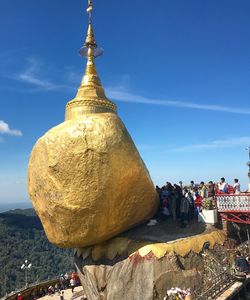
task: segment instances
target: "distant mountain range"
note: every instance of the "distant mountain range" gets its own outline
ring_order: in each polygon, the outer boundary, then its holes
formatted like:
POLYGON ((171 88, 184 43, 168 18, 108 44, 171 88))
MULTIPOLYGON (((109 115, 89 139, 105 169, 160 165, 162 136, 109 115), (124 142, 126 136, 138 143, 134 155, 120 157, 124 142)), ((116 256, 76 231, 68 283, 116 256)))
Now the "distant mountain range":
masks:
POLYGON ((0 213, 15 209, 23 209, 32 208, 32 206, 31 202, 26 201, 28 202, 24 202, 2 203, 0 201, 0 213))
POLYGON ((0 214, 0 264, 1 268, 0 277, 0 298, 4 296, 6 292, 10 292, 25 286, 25 272, 20 268, 26 259, 33 265, 32 266, 28 273, 28 282, 30 283, 39 282, 46 279, 56 277, 63 273, 73 270, 73 250, 69 249, 61 249, 54 246, 48 241, 43 229, 42 225, 33 208, 27 209, 14 209, 0 214))

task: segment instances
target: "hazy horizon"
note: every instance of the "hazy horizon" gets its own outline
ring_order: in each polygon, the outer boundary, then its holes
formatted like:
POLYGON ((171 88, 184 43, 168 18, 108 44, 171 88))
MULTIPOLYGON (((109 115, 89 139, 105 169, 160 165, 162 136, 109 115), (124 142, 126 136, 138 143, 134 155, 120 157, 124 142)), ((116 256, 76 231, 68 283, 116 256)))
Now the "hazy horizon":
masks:
POLYGON ((25 201, 23 202, 10 202, 8 203, 0 202, 0 213, 8 211, 14 209, 20 209, 33 208, 32 203, 29 201, 25 201))

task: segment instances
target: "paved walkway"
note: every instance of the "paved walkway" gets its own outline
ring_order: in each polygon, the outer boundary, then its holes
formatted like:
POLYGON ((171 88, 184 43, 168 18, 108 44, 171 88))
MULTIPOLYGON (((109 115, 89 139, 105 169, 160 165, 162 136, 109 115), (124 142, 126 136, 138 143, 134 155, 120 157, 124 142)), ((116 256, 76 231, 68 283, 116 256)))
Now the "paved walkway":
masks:
MULTIPOLYGON (((81 286, 74 288, 74 292, 72 295, 71 289, 64 290, 64 300, 73 300, 77 299, 77 300, 82 298, 83 296, 83 290, 82 286, 81 286)), ((38 299, 47 300, 60 300, 60 295, 57 293, 56 293, 52 295, 47 295, 38 299)))
POLYGON ((143 241, 160 242, 167 242, 200 234, 209 230, 212 226, 208 224, 200 223, 196 220, 190 222, 187 227, 183 228, 180 227, 180 222, 174 221, 171 217, 167 220, 158 222, 156 226, 147 226, 146 223, 142 225, 139 225, 117 236, 118 237, 126 237, 132 239, 143 241))

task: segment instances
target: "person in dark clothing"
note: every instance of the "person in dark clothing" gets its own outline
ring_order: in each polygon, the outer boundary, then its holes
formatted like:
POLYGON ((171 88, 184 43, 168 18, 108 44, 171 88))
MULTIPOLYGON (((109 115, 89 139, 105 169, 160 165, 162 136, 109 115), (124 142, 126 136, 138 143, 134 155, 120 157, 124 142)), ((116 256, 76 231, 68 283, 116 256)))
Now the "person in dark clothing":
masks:
POLYGON ((191 193, 192 192, 188 192, 188 196, 187 197, 189 204, 189 211, 188 218, 189 222, 191 220, 193 220, 195 213, 195 206, 194 199, 191 193))
POLYGON ((215 187, 213 182, 211 181, 209 181, 208 186, 208 197, 214 197, 215 195, 215 187))
POLYGON ((237 270, 241 272, 248 273, 249 273, 249 264, 246 258, 242 256, 240 252, 238 251, 236 252, 235 265, 237 270))
POLYGON ((181 187, 176 184, 174 184, 174 190, 177 197, 176 198, 176 218, 179 219, 180 219, 181 215, 180 212, 181 200, 183 196, 181 187))
POLYGON ((157 184, 156 186, 156 190, 159 196, 159 198, 161 198, 161 194, 162 190, 157 184))
POLYGON ((181 222, 181 227, 183 228, 187 226, 188 222, 189 206, 189 202, 188 200, 184 195, 181 200, 180 210, 181 222))

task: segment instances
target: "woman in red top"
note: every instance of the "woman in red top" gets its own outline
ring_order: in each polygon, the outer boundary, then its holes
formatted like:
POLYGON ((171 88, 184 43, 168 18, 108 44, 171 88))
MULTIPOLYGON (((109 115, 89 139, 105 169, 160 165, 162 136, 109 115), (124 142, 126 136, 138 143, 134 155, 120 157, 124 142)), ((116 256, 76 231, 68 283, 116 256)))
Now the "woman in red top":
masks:
POLYGON ((202 198, 198 193, 196 196, 195 194, 195 202, 194 200, 195 204, 195 205, 199 214, 200 210, 201 212, 202 198))

